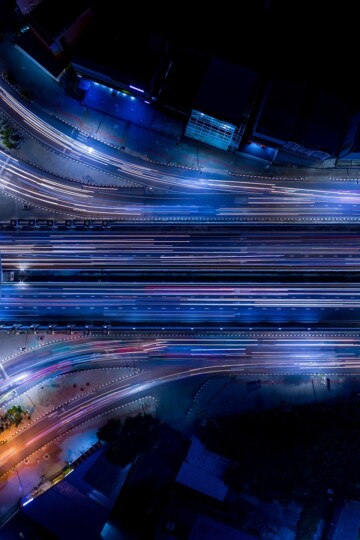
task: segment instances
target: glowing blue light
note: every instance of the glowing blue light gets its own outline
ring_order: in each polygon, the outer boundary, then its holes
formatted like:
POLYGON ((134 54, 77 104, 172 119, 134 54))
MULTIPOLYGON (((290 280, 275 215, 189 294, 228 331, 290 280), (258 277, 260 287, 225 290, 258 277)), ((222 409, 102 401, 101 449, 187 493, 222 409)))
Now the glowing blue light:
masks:
POLYGON ((130 88, 134 90, 138 91, 142 93, 144 93, 144 90, 134 86, 130 85, 129 86, 130 88))
POLYGON ((261 147, 261 145, 255 142, 251 142, 249 146, 251 147, 249 148, 256 149, 260 149, 261 147))

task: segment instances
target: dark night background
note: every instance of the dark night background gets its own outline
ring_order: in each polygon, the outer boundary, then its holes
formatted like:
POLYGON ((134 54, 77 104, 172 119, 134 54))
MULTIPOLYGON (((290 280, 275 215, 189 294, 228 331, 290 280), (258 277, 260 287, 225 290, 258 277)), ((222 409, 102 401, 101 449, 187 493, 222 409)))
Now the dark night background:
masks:
MULTIPOLYGON (((200 6, 187 3, 153 4, 121 3, 117 1, 89 0, 95 11, 93 28, 81 43, 101 63, 118 61, 124 71, 131 71, 134 65, 145 71, 148 67, 142 53, 149 42, 153 42, 157 35, 167 39, 176 61, 176 50, 181 51, 182 80, 170 79, 164 94, 169 103, 180 108, 189 109, 202 78, 201 67, 203 59, 218 56, 268 76, 275 74, 306 83, 317 83, 360 107, 360 94, 358 70, 358 17, 355 2, 342 2, 271 0, 252 0, 235 3, 210 3, 200 6)), ((359 401, 357 394, 350 401, 309 408, 298 407, 287 409, 283 406, 272 412, 254 413, 242 418, 231 419, 219 417, 205 429, 200 425, 198 433, 212 450, 247 463, 248 470, 231 479, 234 489, 244 489, 245 484, 270 500, 277 496, 287 501, 289 492, 298 490, 299 499, 319 513, 328 508, 329 500, 326 490, 330 483, 340 497, 350 494, 355 498, 359 497, 358 484, 351 479, 357 475, 357 461, 351 462, 351 452, 355 455, 359 447, 359 401), (293 470, 303 457, 303 461, 293 476, 293 470), (242 443, 245 435, 248 444, 242 443)), ((145 450, 138 460, 151 461, 151 452, 158 450, 158 460, 163 466, 168 447, 162 447, 158 439, 144 442, 140 431, 140 438, 145 450)), ((16 26, 16 20, 0 14, 0 27, 5 31, 12 25, 16 26)), ((13 9, 14 1, 0 0, 0 11, 4 14, 13 9)), ((139 448, 139 432, 129 447, 139 448)), ((166 432, 165 436, 176 440, 175 434, 166 432)), ((146 514, 148 500, 144 498, 144 509, 146 514)), ((147 492, 152 493, 152 486, 147 485, 147 492)), ((145 530, 139 538, 147 539, 145 530)), ((179 446, 186 445, 181 438, 179 446)))

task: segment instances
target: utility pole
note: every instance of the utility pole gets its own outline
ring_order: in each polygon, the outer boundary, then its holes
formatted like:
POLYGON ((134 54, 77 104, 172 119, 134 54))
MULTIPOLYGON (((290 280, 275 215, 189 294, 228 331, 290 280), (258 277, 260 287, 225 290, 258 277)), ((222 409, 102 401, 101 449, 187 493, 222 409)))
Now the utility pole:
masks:
POLYGON ((315 389, 314 382, 313 378, 311 379, 314 395, 316 403, 317 401, 317 397, 315 389))
POLYGON ((21 491, 24 492, 24 488, 21 480, 20 475, 17 469, 15 469, 16 474, 17 474, 20 486, 21 491))
POLYGON ((36 406, 29 394, 27 394, 27 396, 33 405, 35 409, 36 410, 37 410, 36 406))

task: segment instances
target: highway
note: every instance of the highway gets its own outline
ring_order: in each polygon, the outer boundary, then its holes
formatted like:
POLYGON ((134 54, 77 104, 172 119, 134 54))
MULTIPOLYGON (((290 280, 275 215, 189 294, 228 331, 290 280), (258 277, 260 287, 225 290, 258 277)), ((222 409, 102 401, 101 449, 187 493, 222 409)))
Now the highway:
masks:
MULTIPOLYGON (((66 133, 48 122, 29 108, 29 104, 18 96, 14 97, 3 80, 0 89, 0 109, 13 118, 26 133, 51 151, 64 159, 84 163, 117 179, 120 186, 101 186, 94 183, 85 185, 75 178, 65 178, 47 173, 29 163, 19 162, 16 157, 0 151, 0 191, 35 207, 66 215, 83 217, 121 219, 129 221, 174 221, 184 223, 195 223, 199 221, 213 223, 223 220, 234 222, 278 222, 357 223, 360 218, 360 196, 356 184, 344 186, 329 182, 329 173, 320 171, 305 177, 299 175, 276 177, 244 174, 235 176, 227 170, 208 171, 180 170, 128 157, 124 158, 118 150, 90 139, 86 144, 77 140, 73 128, 66 133)), ((53 118, 53 124, 59 123, 53 118)))
POLYGON ((258 230, 253 227, 172 227, 158 226, 150 230, 139 226, 113 231, 61 231, 57 230, 5 231, 0 232, 0 248, 5 279, 2 286, 1 323, 25 324, 88 323, 103 321, 117 325, 144 325, 181 326, 202 325, 239 327, 269 325, 314 325, 357 326, 359 322, 360 290, 358 275, 359 267, 359 232, 350 228, 322 230, 280 227, 258 230), (14 271, 14 281, 6 280, 10 273, 14 271))
POLYGON ((336 325, 343 323, 358 325, 360 320, 360 286, 333 283, 326 285, 305 285, 301 283, 287 284, 269 282, 264 285, 256 284, 250 281, 246 283, 202 283, 190 284, 182 282, 159 284, 151 282, 139 283, 87 283, 79 282, 33 283, 29 282, 4 283, 2 287, 1 322, 32 323, 65 321, 72 322, 83 321, 90 322, 102 320, 133 324, 145 322, 149 320, 160 325, 171 323, 185 324, 202 323, 236 323, 240 326, 252 324, 289 322, 318 323, 331 321, 336 325))
POLYGON ((33 280, 40 272, 44 275, 66 270, 94 272, 99 270, 121 274, 173 272, 182 272, 199 275, 219 273, 259 271, 276 272, 335 272, 358 271, 360 267, 360 229, 355 231, 350 229, 304 230, 299 225, 290 230, 285 227, 276 229, 269 227, 259 230, 238 226, 223 228, 211 226, 202 231, 190 226, 171 230, 159 226, 150 230, 143 227, 117 231, 71 230, 65 232, 58 230, 10 231, 0 232, 0 247, 3 271, 25 271, 33 280))
POLYGON ((290 222, 294 221, 308 223, 358 223, 360 218, 360 195, 356 189, 348 190, 338 188, 340 186, 320 187, 318 181, 313 182, 314 188, 309 181, 306 187, 295 187, 292 181, 272 181, 262 177, 250 179, 244 178, 230 179, 225 172, 224 179, 214 181, 210 178, 191 178, 185 187, 178 185, 179 192, 152 192, 148 180, 141 188, 107 187, 87 185, 45 174, 28 164, 22 163, 0 151, 0 190, 5 194, 21 200, 29 205, 65 215, 94 218, 122 219, 129 221, 174 221, 184 223, 195 223, 199 221, 214 223, 224 219, 234 222, 290 222))
POLYGON ((11 198, 31 208, 26 217, 35 221, 44 210, 52 224, 44 229, 30 225, 22 227, 17 214, 14 225, 0 230, 0 249, 3 277, 1 286, 0 331, 17 334, 22 326, 34 333, 38 325, 51 329, 59 324, 70 326, 67 339, 6 357, 0 364, 0 404, 3 409, 24 393, 62 374, 119 366, 133 369, 128 377, 94 389, 66 402, 58 399, 52 411, 12 434, 0 448, 0 478, 4 476, 31 454, 96 416, 100 423, 104 414, 139 396, 152 395, 165 384, 186 378, 221 374, 270 377, 274 374, 318 375, 358 374, 360 350, 360 241, 360 194, 357 180, 340 183, 334 174, 320 169, 309 174, 295 169, 285 175, 236 173, 226 168, 181 169, 124 153, 91 137, 43 112, 16 93, 4 80, 0 80, 0 110, 15 122, 34 145, 28 155, 0 151, 0 193, 2 204, 11 198), (116 228, 84 226, 62 229, 52 223, 57 218, 116 221, 116 228), (85 182, 80 166, 93 171, 91 181, 85 182), (58 170, 50 172, 47 159, 57 158, 58 170), (74 333, 72 325, 86 327, 86 332, 74 333), (42 155, 43 162, 36 161, 30 153, 42 155), (92 324, 102 332, 90 331, 92 324))
POLYGON ((356 332, 333 332, 276 332, 208 334, 164 333, 161 338, 151 334, 145 339, 139 332, 132 340, 124 335, 117 338, 72 338, 12 357, 3 362, 0 383, 3 395, 15 389, 18 395, 29 390, 31 386, 45 381, 58 373, 64 373, 78 369, 88 369, 114 365, 126 365, 131 361, 138 369, 133 375, 83 395, 69 402, 59 403, 52 412, 32 422, 24 429, 19 430, 0 447, 0 477, 33 452, 95 415, 101 415, 130 399, 154 390, 160 385, 188 377, 226 373, 270 376, 277 373, 313 374, 315 368, 319 374, 356 372, 360 350, 360 334, 356 332))

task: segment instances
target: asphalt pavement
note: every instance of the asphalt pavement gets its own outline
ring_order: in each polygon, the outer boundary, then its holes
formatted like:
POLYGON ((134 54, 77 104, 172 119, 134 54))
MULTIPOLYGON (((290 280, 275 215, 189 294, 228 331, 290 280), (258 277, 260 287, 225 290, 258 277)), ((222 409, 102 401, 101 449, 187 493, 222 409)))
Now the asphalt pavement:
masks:
POLYGON ((11 73, 20 91, 25 91, 31 97, 31 105, 49 117, 52 123, 57 119, 65 125, 80 131, 78 138, 85 141, 89 138, 96 139, 129 155, 155 163, 202 172, 230 171, 234 173, 251 174, 262 174, 270 176, 287 174, 293 176, 297 173, 292 166, 273 165, 263 160, 259 160, 234 152, 226 152, 184 136, 186 121, 160 111, 155 106, 152 112, 150 125, 141 126, 138 119, 130 120, 128 115, 124 118, 112 116, 90 108, 67 93, 62 86, 13 43, 9 36, 5 36, 0 45, 0 68, 2 73, 11 73))
MULTIPOLYGON (((9 71, 14 74, 19 86, 30 93, 32 105, 52 120, 58 120, 65 126, 79 130, 78 139, 85 141, 94 138, 132 157, 154 163, 203 172, 229 171, 233 173, 270 176, 285 175, 295 176, 298 172, 295 168, 278 165, 272 166, 266 162, 247 158, 236 153, 225 152, 189 139, 184 136, 185 123, 175 121, 173 117, 157 112, 151 130, 127 119, 111 116, 91 109, 66 93, 63 88, 20 50, 16 48, 9 38, 5 37, 0 46, 0 68, 2 72, 9 71)), ((32 457, 29 463, 23 464, 14 471, 8 481, 2 485, 0 509, 3 513, 25 493, 30 491, 43 475, 49 475, 49 457, 47 451, 32 457)), ((11 341, 0 334, 1 353, 0 360, 17 353, 23 348, 41 347, 40 337, 47 342, 48 336, 13 335, 11 341)), ((36 142, 27 139, 19 150, 34 162, 39 161, 44 167, 43 156, 36 142)), ((77 440, 69 440, 64 446, 59 461, 65 461, 70 447, 80 451, 84 451, 84 436, 82 432, 77 440)), ((83 174, 79 171, 74 176, 83 176, 84 181, 94 182, 91 172, 83 174)), ((95 428, 86 433, 85 442, 93 444, 95 428)), ((64 175, 68 177, 76 165, 70 161, 68 170, 62 169, 64 175)), ((97 175, 98 182, 110 182, 110 178, 101 178, 97 175)), ((47 167, 56 170, 56 162, 51 164, 47 160, 47 167)), ((301 174, 312 174, 308 169, 301 174)), ((35 406, 39 403, 31 396, 35 406)), ((312 387, 308 384, 311 398, 312 387)), ((51 465, 59 466, 58 462, 51 465)))

